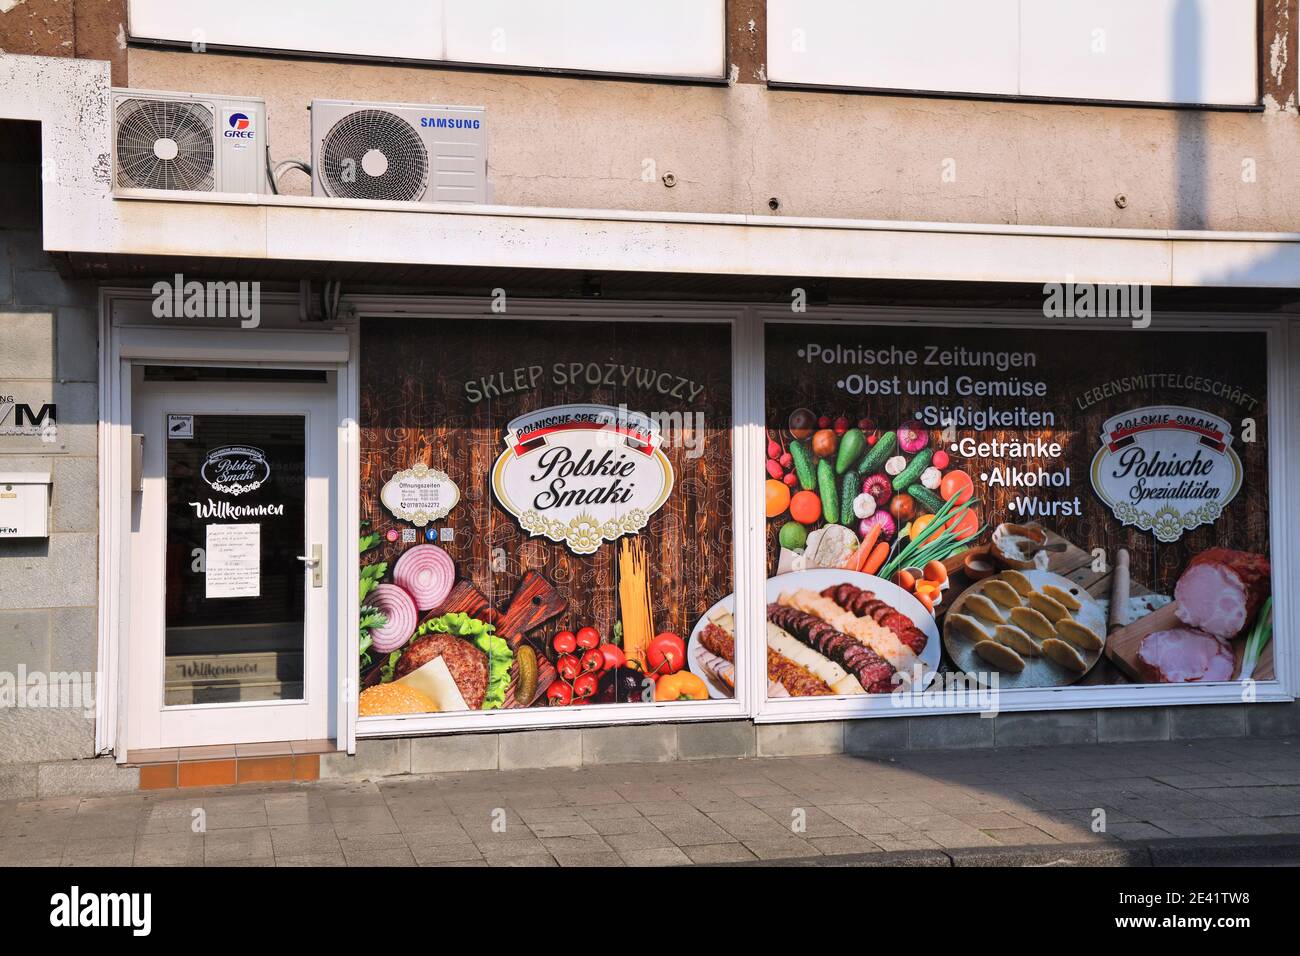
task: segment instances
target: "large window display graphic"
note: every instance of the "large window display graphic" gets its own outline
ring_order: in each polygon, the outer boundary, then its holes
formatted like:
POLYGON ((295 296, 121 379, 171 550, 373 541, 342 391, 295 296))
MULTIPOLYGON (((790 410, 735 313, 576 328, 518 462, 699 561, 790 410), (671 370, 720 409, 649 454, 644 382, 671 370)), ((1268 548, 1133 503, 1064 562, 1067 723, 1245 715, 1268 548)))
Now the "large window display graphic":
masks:
POLYGON ((1270 594, 1267 414, 1268 339, 1264 333, 1072 331, 824 325, 772 323, 766 329, 768 694, 806 696, 881 694, 952 671, 1004 689, 1133 683, 1192 684, 1274 677, 1270 594))
POLYGON ((707 652, 698 638, 703 614, 732 590, 731 413, 730 326, 721 324, 391 319, 364 324, 362 342, 361 716, 690 701, 734 696, 736 655, 707 652))

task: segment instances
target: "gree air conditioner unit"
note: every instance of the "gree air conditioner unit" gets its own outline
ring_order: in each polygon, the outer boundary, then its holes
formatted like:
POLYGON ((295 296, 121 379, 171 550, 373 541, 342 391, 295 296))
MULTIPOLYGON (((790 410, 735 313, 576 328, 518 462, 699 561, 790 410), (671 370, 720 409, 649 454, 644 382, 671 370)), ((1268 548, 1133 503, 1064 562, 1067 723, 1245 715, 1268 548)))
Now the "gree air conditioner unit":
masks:
POLYGON ((486 116, 483 108, 314 100, 311 109, 313 195, 338 198, 426 202, 483 203, 488 201, 486 116))
POLYGON ((235 193, 265 193, 267 188, 266 104, 262 99, 120 89, 113 89, 114 181, 117 188, 143 188, 198 192, 235 193))

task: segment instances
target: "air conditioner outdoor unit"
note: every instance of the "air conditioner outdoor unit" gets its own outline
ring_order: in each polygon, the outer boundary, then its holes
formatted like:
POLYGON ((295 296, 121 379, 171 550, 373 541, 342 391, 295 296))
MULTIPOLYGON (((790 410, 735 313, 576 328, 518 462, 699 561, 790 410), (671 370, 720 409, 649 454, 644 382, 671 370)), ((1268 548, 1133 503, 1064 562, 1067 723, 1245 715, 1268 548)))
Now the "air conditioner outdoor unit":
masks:
POLYGON ((113 92, 114 182, 118 188, 145 188, 199 192, 264 193, 267 188, 266 104, 262 99, 120 89, 113 92))
POLYGON ((486 117, 484 108, 314 100, 311 109, 313 195, 340 198, 432 202, 482 203, 488 202, 486 117))

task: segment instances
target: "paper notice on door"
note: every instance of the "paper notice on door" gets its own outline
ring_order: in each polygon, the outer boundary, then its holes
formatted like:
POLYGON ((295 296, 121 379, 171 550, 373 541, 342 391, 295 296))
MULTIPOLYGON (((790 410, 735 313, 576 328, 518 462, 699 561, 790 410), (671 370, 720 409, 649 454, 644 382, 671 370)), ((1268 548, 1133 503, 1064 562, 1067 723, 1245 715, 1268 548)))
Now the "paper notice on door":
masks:
POLYGON ((207 524, 206 529, 205 598, 260 597, 260 524, 207 524))

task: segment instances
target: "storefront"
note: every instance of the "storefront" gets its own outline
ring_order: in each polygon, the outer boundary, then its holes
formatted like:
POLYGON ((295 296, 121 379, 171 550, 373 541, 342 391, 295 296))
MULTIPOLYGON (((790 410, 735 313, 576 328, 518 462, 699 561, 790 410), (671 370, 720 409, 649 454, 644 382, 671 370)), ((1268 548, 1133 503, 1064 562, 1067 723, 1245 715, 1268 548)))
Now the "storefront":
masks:
POLYGON ((373 296, 346 297, 339 322, 304 326, 293 301, 270 302, 256 331, 157 322, 144 295, 104 293, 105 531, 123 530, 120 566, 105 569, 123 619, 105 635, 121 651, 113 701, 121 749, 325 736, 352 750, 357 738, 725 718, 769 722, 1291 700, 1294 522, 1284 490, 1294 428, 1296 329, 1277 316, 1166 314, 1142 329, 1125 320, 1050 319, 1008 311, 642 304, 373 296))

